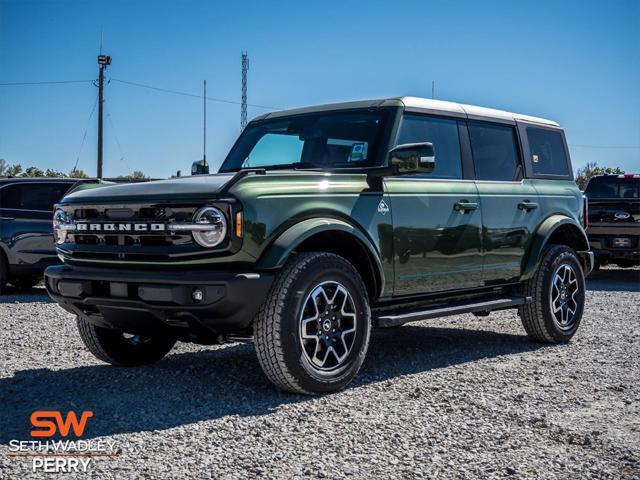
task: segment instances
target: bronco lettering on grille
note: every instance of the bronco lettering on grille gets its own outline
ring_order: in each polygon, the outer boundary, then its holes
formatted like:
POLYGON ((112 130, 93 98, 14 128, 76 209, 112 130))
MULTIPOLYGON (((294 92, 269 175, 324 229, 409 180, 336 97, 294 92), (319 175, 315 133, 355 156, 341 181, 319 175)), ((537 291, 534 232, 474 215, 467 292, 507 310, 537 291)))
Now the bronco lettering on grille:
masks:
POLYGON ((162 223, 76 223, 76 231, 107 232, 127 232, 134 231, 138 232, 143 231, 166 231, 166 225, 162 223))

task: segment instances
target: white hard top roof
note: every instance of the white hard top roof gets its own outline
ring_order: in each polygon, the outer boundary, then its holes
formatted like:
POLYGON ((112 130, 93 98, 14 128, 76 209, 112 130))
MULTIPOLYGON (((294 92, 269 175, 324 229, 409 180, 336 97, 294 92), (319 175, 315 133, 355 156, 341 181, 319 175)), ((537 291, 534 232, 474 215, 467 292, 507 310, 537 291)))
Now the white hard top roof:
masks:
POLYGON ((518 120, 559 127, 559 124, 551 120, 495 109, 446 101, 416 97, 396 97, 394 98, 336 103, 292 109, 268 113, 258 118, 263 119, 314 112, 345 109, 378 107, 391 106, 404 107, 405 111, 421 113, 429 113, 464 118, 512 123, 518 120))

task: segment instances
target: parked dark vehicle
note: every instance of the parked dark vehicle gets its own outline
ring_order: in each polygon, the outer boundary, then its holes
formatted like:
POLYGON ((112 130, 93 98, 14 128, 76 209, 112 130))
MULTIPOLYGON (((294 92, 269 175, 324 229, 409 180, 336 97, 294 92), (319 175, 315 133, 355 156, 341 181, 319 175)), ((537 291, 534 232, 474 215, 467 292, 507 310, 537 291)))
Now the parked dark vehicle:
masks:
POLYGON ((604 175, 591 178, 585 190, 585 195, 588 200, 588 225, 587 232, 591 247, 595 255, 596 267, 612 263, 622 268, 628 268, 640 264, 640 174, 622 174, 620 175, 604 175))
POLYGON ((408 322, 461 313, 485 315, 494 310, 517 308, 527 334, 534 340, 549 343, 568 342, 579 328, 585 297, 584 275, 591 271, 593 258, 583 226, 585 201, 574 181, 564 131, 553 121, 479 107, 425 99, 407 97, 329 105, 265 114, 246 126, 216 175, 200 175, 138 185, 118 185, 65 195, 54 212, 54 233, 64 265, 48 267, 44 282, 51 297, 75 316, 83 343, 99 359, 119 366, 137 366, 158 361, 179 341, 207 343, 253 339, 260 364, 270 380, 281 389, 307 394, 331 392, 347 386, 364 361, 372 327, 395 327, 408 322))
POLYGON ((0 178, 0 294, 8 282, 20 290, 30 288, 41 280, 44 269, 51 264, 59 262, 53 241, 51 216, 53 207, 69 190, 91 180, 44 178, 30 178, 0 178))

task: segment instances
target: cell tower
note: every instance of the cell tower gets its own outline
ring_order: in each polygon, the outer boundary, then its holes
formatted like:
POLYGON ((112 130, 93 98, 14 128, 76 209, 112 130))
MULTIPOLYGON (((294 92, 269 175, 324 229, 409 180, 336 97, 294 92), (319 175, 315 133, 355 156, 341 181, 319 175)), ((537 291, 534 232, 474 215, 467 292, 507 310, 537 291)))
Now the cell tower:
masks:
POLYGON ((242 79, 241 110, 241 131, 245 128, 247 124, 247 74, 249 67, 249 61, 247 52, 242 52, 242 79))

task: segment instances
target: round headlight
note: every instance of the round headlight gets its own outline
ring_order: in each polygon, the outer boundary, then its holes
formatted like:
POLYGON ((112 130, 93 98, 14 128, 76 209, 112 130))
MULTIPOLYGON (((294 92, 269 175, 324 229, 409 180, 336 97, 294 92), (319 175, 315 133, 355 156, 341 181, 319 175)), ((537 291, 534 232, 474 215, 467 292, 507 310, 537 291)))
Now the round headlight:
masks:
POLYGON ((202 225, 202 229, 194 229, 192 233, 194 240, 200 245, 204 247, 211 248, 220 244, 225 238, 227 231, 227 221, 222 211, 214 207, 203 207, 196 212, 192 221, 198 226, 202 225))
POLYGON ((73 224, 70 216, 65 213, 62 209, 58 209, 54 212, 53 221, 53 233, 56 244, 61 244, 65 242, 67 236, 67 232, 73 228, 73 224))

